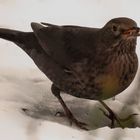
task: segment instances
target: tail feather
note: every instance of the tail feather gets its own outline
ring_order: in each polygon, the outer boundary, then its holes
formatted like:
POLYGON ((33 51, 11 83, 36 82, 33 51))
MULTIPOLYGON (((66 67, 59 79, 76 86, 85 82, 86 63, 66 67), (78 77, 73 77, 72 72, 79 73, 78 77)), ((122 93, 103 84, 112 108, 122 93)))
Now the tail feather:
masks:
POLYGON ((33 32, 25 32, 14 30, 2 28, 0 28, 0 38, 13 42, 26 52, 28 55, 32 55, 30 54, 33 48, 34 49, 37 51, 41 51, 42 50, 33 32))
POLYGON ((21 34, 25 33, 23 32, 14 30, 2 28, 0 28, 0 38, 11 41, 17 43, 15 42, 21 43, 22 41, 20 35, 21 37, 21 34))
POLYGON ((38 44, 38 43, 35 36, 33 32, 25 32, 14 30, 4 28, 0 28, 0 38, 13 42, 16 44, 21 44, 26 45, 31 48, 35 45, 36 47, 38 44))

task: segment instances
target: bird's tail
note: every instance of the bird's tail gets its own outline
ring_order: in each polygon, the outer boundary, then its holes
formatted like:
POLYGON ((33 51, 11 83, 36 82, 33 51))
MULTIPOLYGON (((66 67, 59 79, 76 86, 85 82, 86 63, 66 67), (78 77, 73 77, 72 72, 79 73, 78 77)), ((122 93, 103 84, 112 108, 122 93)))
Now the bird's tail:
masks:
POLYGON ((14 30, 2 28, 0 28, 0 38, 11 41, 17 43, 22 43, 21 36, 22 35, 23 37, 24 33, 24 32, 14 30))
POLYGON ((33 32, 25 32, 14 30, 2 28, 0 28, 0 38, 13 42, 17 45, 27 53, 29 54, 28 50, 33 49, 31 48, 40 49, 39 44, 33 32))

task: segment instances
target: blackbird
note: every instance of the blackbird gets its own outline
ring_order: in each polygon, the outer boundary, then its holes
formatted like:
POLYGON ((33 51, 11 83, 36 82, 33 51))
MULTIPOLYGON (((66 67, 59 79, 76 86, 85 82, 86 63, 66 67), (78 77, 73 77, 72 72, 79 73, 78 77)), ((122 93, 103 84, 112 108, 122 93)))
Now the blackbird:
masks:
POLYGON ((110 115, 104 113, 107 117, 111 119, 111 127, 114 127, 114 121, 117 121, 121 127, 123 127, 118 116, 105 104, 102 100, 112 97, 120 93, 124 90, 130 85, 134 78, 136 74, 138 66, 138 59, 136 53, 136 44, 137 38, 140 34, 140 30, 137 26, 136 22, 130 18, 122 17, 112 19, 108 22, 101 28, 93 28, 77 26, 70 25, 60 26, 47 23, 31 23, 31 26, 34 32, 26 32, 8 29, 0 28, 0 38, 2 38, 13 42, 16 44, 27 53, 42 72, 52 81, 52 85, 51 89, 53 94, 57 97, 62 106, 64 110, 66 115, 70 121, 81 128, 86 129, 85 124, 81 122, 76 119, 68 108, 60 95, 60 92, 64 92, 71 95, 79 98, 83 98, 93 100, 98 100, 108 111, 110 115))

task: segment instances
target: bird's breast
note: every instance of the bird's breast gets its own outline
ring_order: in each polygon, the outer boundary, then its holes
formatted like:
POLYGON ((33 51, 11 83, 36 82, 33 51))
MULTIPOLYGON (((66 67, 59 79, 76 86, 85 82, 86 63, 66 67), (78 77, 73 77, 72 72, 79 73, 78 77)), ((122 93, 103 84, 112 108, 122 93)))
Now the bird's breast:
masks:
POLYGON ((133 80, 135 76, 138 66, 138 62, 137 57, 135 53, 131 53, 133 54, 125 54, 118 56, 117 55, 113 57, 111 56, 106 59, 104 59, 105 61, 101 63, 101 62, 96 64, 91 61, 88 64, 86 61, 83 63, 75 64, 73 68, 74 68, 75 78, 74 80, 78 81, 75 86, 75 90, 77 90, 77 94, 75 91, 74 95, 78 97, 92 99, 104 99, 109 98, 118 94, 127 88, 133 80))
POLYGON ((108 62, 104 68, 103 67, 102 73, 99 73, 95 79, 95 84, 98 83, 97 85, 101 85, 99 87, 101 95, 101 98, 104 99, 109 98, 118 94, 124 90, 130 85, 134 78, 136 74, 138 66, 138 61, 137 57, 135 53, 129 54, 121 54, 119 57, 116 53, 116 56, 108 58, 109 61, 108 62))

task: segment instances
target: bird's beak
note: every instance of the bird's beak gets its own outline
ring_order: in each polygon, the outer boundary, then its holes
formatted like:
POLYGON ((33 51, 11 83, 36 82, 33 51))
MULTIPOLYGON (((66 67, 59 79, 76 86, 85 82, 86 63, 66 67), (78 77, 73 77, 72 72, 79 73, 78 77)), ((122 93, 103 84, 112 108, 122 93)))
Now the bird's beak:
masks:
POLYGON ((128 29, 124 31, 123 30, 123 34, 122 32, 123 36, 125 36, 127 38, 135 37, 140 36, 140 28, 138 27, 134 27, 129 29, 128 29))

